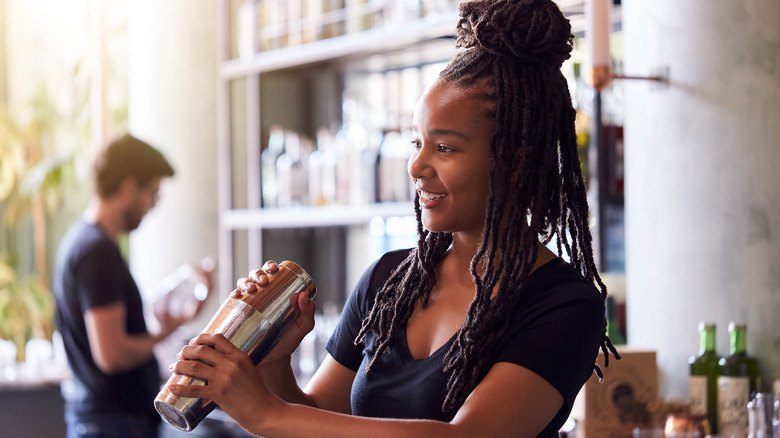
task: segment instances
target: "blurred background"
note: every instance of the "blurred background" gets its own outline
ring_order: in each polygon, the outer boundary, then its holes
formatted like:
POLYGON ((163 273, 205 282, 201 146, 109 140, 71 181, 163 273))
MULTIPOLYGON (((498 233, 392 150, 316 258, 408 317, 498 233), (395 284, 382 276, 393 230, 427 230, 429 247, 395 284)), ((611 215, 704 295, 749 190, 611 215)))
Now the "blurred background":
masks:
MULTIPOLYGON (((453 53, 458 1, 441 0, 0 0, 0 340, 0 425, 22 421, 30 436, 58 436, 31 430, 42 425, 33 418, 44 414, 58 428, 62 418, 58 383, 68 375, 52 323, 51 271, 53 256, 64 231, 83 210, 91 193, 89 174, 92 155, 113 137, 129 132, 162 150, 177 172, 162 184, 161 199, 138 229, 122 240, 131 269, 146 300, 154 302, 163 279, 180 265, 211 257, 217 262, 218 293, 211 296, 202 317, 184 328, 183 338, 199 331, 239 278, 269 259, 296 261, 313 275, 318 287, 318 330, 302 345, 297 372, 305 381, 322 358, 322 347, 344 301, 363 270, 385 250, 415 245, 416 237, 405 164, 410 150, 406 135, 415 102, 453 53)), ((729 351, 728 322, 740 321, 748 324, 747 350, 760 361, 762 389, 769 392, 780 373, 780 133, 780 3, 762 0, 618 1, 610 3, 609 53, 614 73, 625 76, 662 77, 664 81, 617 77, 600 93, 588 85, 587 28, 583 0, 557 1, 574 26, 575 50, 563 67, 578 114, 578 141, 591 199, 591 221, 599 267, 613 297, 610 309, 611 333, 631 348, 656 352, 659 398, 685 400, 688 395, 688 358, 698 351, 697 325, 702 319, 718 325, 717 349, 723 356, 729 351)))

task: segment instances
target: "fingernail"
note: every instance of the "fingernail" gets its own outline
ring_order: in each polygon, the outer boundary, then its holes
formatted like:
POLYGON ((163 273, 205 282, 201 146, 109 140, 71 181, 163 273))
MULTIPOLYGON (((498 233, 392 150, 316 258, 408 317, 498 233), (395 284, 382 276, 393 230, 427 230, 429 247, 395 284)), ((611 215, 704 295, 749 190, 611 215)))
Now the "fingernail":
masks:
POLYGON ((304 304, 308 304, 310 299, 308 293, 306 293, 304 297, 304 304))

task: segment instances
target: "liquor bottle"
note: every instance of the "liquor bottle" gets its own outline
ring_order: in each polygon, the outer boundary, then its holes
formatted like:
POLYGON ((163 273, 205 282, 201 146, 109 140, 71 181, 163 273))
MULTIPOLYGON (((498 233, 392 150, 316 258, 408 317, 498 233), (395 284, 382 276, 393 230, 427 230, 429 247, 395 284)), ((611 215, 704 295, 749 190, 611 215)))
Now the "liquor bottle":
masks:
POLYGON ((287 0, 287 14, 286 21, 287 45, 290 46, 295 46, 300 45, 303 41, 303 30, 304 32, 303 17, 304 9, 303 0, 287 0))
POLYGON ((718 404, 718 434, 732 434, 739 437, 746 436, 748 428, 748 418, 747 405, 751 398, 751 394, 759 390, 760 386, 758 363, 756 359, 748 356, 746 349, 747 326, 743 323, 737 323, 732 321, 729 326, 730 340, 730 355, 719 360, 720 375, 718 381, 718 392, 717 396, 718 404))
POLYGON ((267 41, 267 46, 266 50, 274 50, 283 48, 288 46, 288 38, 287 27, 289 8, 288 0, 268 0, 263 3, 269 4, 267 9, 269 24, 267 28, 263 29, 264 37, 267 41))
POLYGON ((412 150, 411 141, 411 132, 398 133, 393 130, 385 134, 379 153, 379 202, 403 202, 413 199, 413 186, 407 171, 407 163, 412 150))
POLYGON ((350 34, 365 31, 369 29, 371 25, 371 17, 369 7, 368 0, 346 0, 345 4, 346 8, 346 33, 350 34))
POLYGON ((716 352, 716 324, 702 321, 698 327, 700 339, 700 347, 698 355, 689 358, 689 394, 691 402, 691 411, 696 414, 706 414, 712 432, 717 433, 717 399, 718 377, 720 373, 719 358, 716 352))
POLYGON ((619 324, 616 315, 614 297, 607 297, 606 308, 607 334, 614 345, 618 345, 627 344, 620 330, 619 324))
POLYGON ((215 261, 207 256, 196 266, 189 264, 183 264, 164 278, 158 286, 158 296, 153 305, 155 313, 160 315, 167 313, 175 317, 194 317, 202 307, 210 292, 211 277, 215 267, 215 261))
POLYGON ((305 4, 304 13, 303 43, 310 43, 322 39, 324 25, 322 19, 324 5, 322 0, 308 0, 305 4))
POLYGON ((299 207, 307 204, 308 188, 308 177, 305 163, 308 141, 295 132, 287 131, 285 134, 285 152, 279 156, 276 162, 277 202, 277 206, 281 208, 299 207))
POLYGON ((346 28, 346 7, 345 0, 324 0, 323 21, 325 25, 323 29, 323 38, 325 39, 344 35, 346 28))
POLYGON ((237 21, 238 35, 238 48, 239 58, 243 61, 249 60, 254 56, 258 49, 258 5, 256 1, 245 1, 240 4, 237 13, 238 17, 237 21))
POLYGON ((385 135, 380 130, 373 130, 368 135, 368 146, 363 150, 361 158, 361 170, 362 176, 361 178, 365 185, 362 195, 363 199, 366 203, 378 203, 380 198, 379 193, 379 173, 380 157, 379 153, 385 135))
POLYGON ((320 139, 321 135, 320 131, 324 128, 320 128, 317 134, 317 148, 309 155, 307 168, 308 176, 308 201, 310 205, 318 206, 322 206, 327 204, 323 191, 323 171, 325 154, 323 148, 325 143, 320 139))
POLYGON ((320 178, 318 182, 320 185, 319 192, 322 198, 322 205, 327 205, 336 204, 338 200, 338 157, 335 148, 335 140, 333 135, 328 128, 321 127, 317 132, 317 142, 320 178))
POLYGON ((278 207, 278 192, 276 167, 279 156, 283 154, 285 150, 285 133, 284 129, 281 125, 275 124, 269 128, 269 138, 267 148, 261 152, 261 180, 262 202, 263 207, 268 208, 278 207))

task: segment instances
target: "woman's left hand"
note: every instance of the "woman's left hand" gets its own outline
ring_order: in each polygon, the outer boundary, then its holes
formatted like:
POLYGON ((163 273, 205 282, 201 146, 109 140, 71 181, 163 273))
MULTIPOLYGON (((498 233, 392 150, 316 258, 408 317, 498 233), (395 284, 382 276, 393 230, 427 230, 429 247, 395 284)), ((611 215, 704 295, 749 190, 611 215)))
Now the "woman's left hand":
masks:
POLYGON ((169 390, 175 395, 208 399, 213 401, 243 428, 253 433, 257 429, 256 422, 262 419, 256 413, 263 412, 265 416, 274 409, 279 407, 285 403, 269 392, 248 355, 238 349, 221 334, 204 334, 199 335, 194 339, 177 354, 178 361, 169 367, 170 371, 202 379, 208 383, 204 386, 196 385, 170 385, 169 390))

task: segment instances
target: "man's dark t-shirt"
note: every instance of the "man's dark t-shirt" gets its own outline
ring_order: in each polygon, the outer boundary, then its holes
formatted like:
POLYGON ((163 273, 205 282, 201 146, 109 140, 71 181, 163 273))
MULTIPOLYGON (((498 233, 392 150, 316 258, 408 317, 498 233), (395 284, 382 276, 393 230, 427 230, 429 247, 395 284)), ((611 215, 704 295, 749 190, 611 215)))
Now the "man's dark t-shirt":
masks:
MULTIPOLYGON (((514 311, 508 329, 492 349, 490 363, 507 362, 522 366, 541 376, 562 394, 564 404, 539 437, 558 437, 558 431, 569 415, 576 395, 592 373, 603 331, 604 305, 600 293, 572 266, 559 258, 540 266, 526 281, 520 302, 514 311)), ((359 416, 450 421, 455 413, 443 413, 441 408, 446 394, 447 376, 443 371, 443 360, 455 337, 426 359, 413 360, 406 343, 405 330, 396 334, 391 346, 369 373, 364 372, 374 350, 374 334, 368 333, 365 344, 353 345, 363 319, 368 315, 378 291, 392 272, 409 255, 409 249, 387 253, 366 270, 347 302, 340 321, 326 348, 336 361, 356 372, 351 395, 352 414, 359 416)))
POLYGON ((55 265, 53 287, 57 304, 56 325, 62 335, 69 365, 72 370, 76 387, 74 400, 66 400, 66 413, 81 415, 112 413, 147 415, 152 422, 159 422, 160 418, 153 407, 153 400, 160 388, 160 379, 157 363, 154 357, 144 364, 132 370, 112 375, 105 375, 94 363, 87 335, 84 317, 85 310, 118 302, 124 303, 127 309, 125 325, 128 334, 140 334, 147 333, 141 297, 138 289, 116 243, 106 236, 99 227, 79 219, 71 227, 64 236, 59 248, 55 265))

